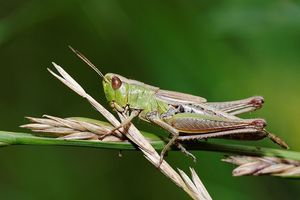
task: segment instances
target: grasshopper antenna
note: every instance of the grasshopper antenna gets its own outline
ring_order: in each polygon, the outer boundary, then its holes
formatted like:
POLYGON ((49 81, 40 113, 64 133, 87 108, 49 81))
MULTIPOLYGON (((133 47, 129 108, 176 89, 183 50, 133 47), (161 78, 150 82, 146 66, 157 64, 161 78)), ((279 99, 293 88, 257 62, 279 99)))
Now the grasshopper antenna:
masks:
POLYGON ((68 47, 82 60, 95 71, 98 75, 104 79, 104 81, 108 82, 108 81, 98 68, 88 59, 80 52, 72 47, 72 46, 69 45, 68 47))

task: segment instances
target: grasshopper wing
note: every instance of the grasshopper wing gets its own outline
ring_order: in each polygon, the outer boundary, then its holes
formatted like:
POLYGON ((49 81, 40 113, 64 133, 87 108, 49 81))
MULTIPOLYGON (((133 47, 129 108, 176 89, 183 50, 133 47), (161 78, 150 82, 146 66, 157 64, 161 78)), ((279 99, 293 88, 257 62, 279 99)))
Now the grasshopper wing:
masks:
POLYGON ((205 98, 188 94, 179 92, 164 90, 159 89, 156 93, 156 97, 159 99, 168 103, 179 104, 191 104, 189 103, 196 104, 201 104, 207 102, 207 101, 205 98))

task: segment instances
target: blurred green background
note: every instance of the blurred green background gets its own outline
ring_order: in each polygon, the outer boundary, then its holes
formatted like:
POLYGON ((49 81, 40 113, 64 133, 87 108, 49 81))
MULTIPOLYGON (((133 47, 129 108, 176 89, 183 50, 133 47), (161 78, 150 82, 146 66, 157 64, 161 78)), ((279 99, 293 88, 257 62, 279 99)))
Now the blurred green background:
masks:
MULTIPOLYGON (((62 117, 79 116, 103 119, 91 106, 52 77, 46 70, 53 60, 64 67, 94 97, 106 105, 100 81, 96 74, 71 53, 66 46, 70 44, 81 51, 105 72, 113 72, 163 88, 200 95, 211 101, 233 100, 259 94, 265 97, 266 103, 263 110, 245 116, 267 118, 269 130, 284 138, 293 150, 300 151, 299 103, 300 99, 300 3, 296 1, 279 0, 265 1, 241 1, 231 0, 207 1, 185 0, 161 1, 146 1, 90 0, 83 1, 57 0, 14 0, 8 1, 0 0, 0 92, 0 130, 25 131, 17 127, 25 122, 24 116, 39 116, 46 114, 62 117)), ((123 157, 119 159, 117 151, 88 148, 31 146, 13 146, 0 149, 0 198, 7 200, 21 199, 25 200, 54 199, 190 199, 187 195, 156 170, 139 152, 123 152, 123 157)), ((220 162, 222 154, 202 152, 194 152, 199 160, 196 164, 179 152, 171 152, 167 158, 170 163, 185 170, 190 166, 195 167, 205 185, 214 199, 296 199, 300 194, 300 182, 296 180, 289 180, 270 177, 245 177, 235 178, 231 176, 233 166, 220 162)), ((268 139, 254 143, 277 148, 268 139)), ((137 126, 153 131, 152 126, 136 121, 137 126)))

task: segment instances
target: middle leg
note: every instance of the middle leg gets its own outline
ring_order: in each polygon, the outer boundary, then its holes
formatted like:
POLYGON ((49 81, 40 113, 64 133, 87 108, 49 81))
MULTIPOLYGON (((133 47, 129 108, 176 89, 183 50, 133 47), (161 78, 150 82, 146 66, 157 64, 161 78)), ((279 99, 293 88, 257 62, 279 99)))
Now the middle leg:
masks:
POLYGON ((159 126, 167 131, 172 134, 172 137, 168 142, 163 149, 161 153, 159 165, 160 166, 166 153, 169 149, 175 142, 177 139, 179 135, 179 131, 173 127, 162 120, 159 116, 157 112, 152 112, 147 115, 147 119, 151 122, 159 126))

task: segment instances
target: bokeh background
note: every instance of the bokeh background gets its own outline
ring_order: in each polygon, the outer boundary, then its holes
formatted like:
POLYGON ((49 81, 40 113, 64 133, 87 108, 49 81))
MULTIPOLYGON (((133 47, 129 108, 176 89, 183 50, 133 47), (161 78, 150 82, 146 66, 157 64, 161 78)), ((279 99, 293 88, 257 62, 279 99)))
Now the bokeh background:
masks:
MULTIPOLYGON (((233 100, 254 95, 263 95, 266 100, 265 109, 243 117, 262 117, 267 119, 270 130, 285 139, 292 149, 300 151, 299 104, 300 100, 300 5, 298 1, 287 0, 245 1, 228 0, 208 1, 185 0, 155 1, 88 0, 84 1, 58 0, 0 0, 0 130, 25 131, 17 127, 25 122, 24 116, 39 116, 46 114, 62 117, 81 116, 102 119, 91 106, 52 77, 46 70, 53 60, 62 66, 82 84, 90 94, 106 105, 100 81, 96 74, 71 53, 66 46, 70 44, 83 52, 105 72, 113 72, 163 88, 200 95, 211 101, 233 100)), ((56 199, 190 199, 187 195, 179 189, 143 158, 140 152, 123 152, 123 157, 119 159, 117 151, 88 148, 69 147, 21 146, 13 146, 0 149, 0 198, 7 200, 21 199, 25 200, 56 199)), ((247 177, 235 178, 231 176, 232 166, 221 162, 222 154, 203 152, 194 152, 198 159, 196 164, 179 152, 171 152, 168 157, 168 162, 185 170, 190 166, 195 167, 207 188, 214 199, 296 199, 300 194, 300 182, 296 180, 289 180, 270 177, 247 177)), ((254 144, 278 148, 267 139, 254 144)), ((147 130, 154 128, 137 120, 137 126, 147 130)))

